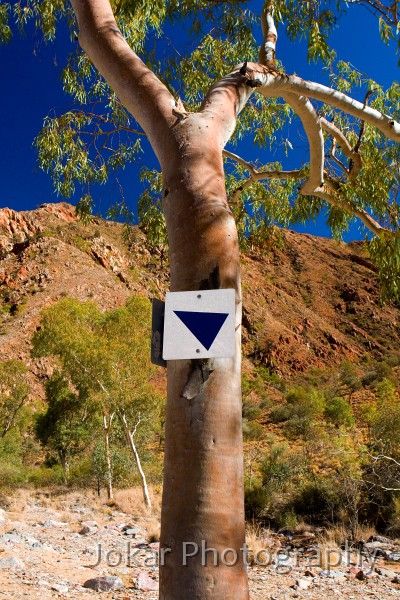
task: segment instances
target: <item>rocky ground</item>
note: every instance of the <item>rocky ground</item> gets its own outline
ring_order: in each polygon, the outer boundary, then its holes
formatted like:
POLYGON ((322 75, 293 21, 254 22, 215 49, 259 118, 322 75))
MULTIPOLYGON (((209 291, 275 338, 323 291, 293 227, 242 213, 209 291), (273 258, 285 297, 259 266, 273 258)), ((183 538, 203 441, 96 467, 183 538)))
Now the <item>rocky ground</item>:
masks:
MULTIPOLYGON (((158 571, 156 560, 158 545, 155 533, 158 518, 139 513, 132 517, 118 507, 110 507, 96 503, 79 493, 69 494, 53 502, 43 495, 29 494, 18 500, 19 506, 11 506, 0 514, 3 533, 0 537, 0 597, 49 599, 57 597, 81 600, 96 597, 100 585, 106 589, 100 593, 103 597, 124 600, 136 598, 147 600, 158 598, 158 571)), ((253 536, 248 540, 249 552, 253 550, 260 564, 248 567, 252 600, 303 598, 311 599, 332 598, 360 599, 375 598, 382 600, 400 597, 400 546, 388 539, 377 536, 348 550, 320 543, 313 532, 293 533, 288 531, 278 534, 262 532, 256 543, 253 536), (262 566, 271 559, 271 565, 262 566)))

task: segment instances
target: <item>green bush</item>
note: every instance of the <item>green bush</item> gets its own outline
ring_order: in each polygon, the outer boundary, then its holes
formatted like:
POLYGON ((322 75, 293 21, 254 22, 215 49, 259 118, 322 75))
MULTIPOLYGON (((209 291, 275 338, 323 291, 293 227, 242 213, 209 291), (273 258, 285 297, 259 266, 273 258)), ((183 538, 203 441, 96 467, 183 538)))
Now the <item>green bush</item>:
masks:
POLYGON ((262 411, 259 406, 255 403, 247 399, 244 399, 242 406, 242 414, 243 418, 251 421, 255 420, 261 416, 262 412, 262 411))
POLYGON ((290 417, 290 410, 288 406, 286 405, 282 405, 284 406, 279 406, 272 410, 270 414, 270 421, 275 424, 280 423, 287 421, 290 417))
POLYGON ((291 529, 289 530, 295 529, 299 522, 298 517, 295 512, 292 508, 288 509, 283 509, 277 512, 275 519, 275 525, 277 529, 291 529))
POLYGON ((270 449, 260 466, 260 472, 262 476, 262 484, 270 489, 277 489, 282 492, 285 485, 294 476, 296 469, 295 461, 296 457, 289 454, 289 448, 287 444, 274 444, 270 449))
POLYGON ((302 387, 298 387, 290 390, 286 398, 286 406, 289 417, 285 426, 285 433, 290 437, 296 437, 300 436, 307 437, 313 433, 315 429, 314 425, 316 420, 320 419, 323 415, 325 407, 325 399, 323 394, 313 387, 306 388, 302 387))
POLYGON ((353 363, 348 362, 344 362, 346 363, 342 363, 340 373, 340 380, 342 384, 349 388, 352 393, 360 389, 362 386, 361 382, 358 376, 356 368, 353 363))
POLYGON ((262 425, 254 421, 250 421, 246 419, 243 419, 243 435, 245 440, 261 440, 264 435, 264 429, 262 425))
POLYGON ((23 486, 27 481, 27 474, 24 468, 20 465, 16 465, 11 462, 7 460, 1 459, 0 462, 0 478, 2 489, 3 491, 23 486))
POLYGON ((336 396, 327 400, 324 415, 327 420, 333 423, 337 427, 341 426, 350 427, 354 425, 354 416, 353 418, 351 407, 348 401, 341 397, 336 397, 336 396))
POLYGON ((373 363, 372 368, 362 377, 361 382, 364 387, 375 387, 382 381, 386 379, 390 381, 395 384, 396 382, 396 375, 393 370, 393 360, 387 360, 389 361, 384 361, 373 363))
POLYGON ((92 487, 97 488, 97 477, 94 465, 93 455, 88 456, 84 456, 74 460, 70 468, 68 483, 73 487, 84 488, 88 488, 92 487))
POLYGON ((391 510, 391 514, 389 518, 389 525, 388 530, 390 534, 396 536, 400 536, 400 496, 396 496, 392 501, 391 510))
POLYGON ((327 481, 318 481, 305 484, 298 492, 291 502, 290 507, 297 515, 314 524, 322 524, 334 522, 336 520, 341 504, 339 496, 336 489, 334 479, 327 481))
POLYGON ((268 500, 269 496, 268 491, 260 484, 255 485, 250 488, 245 489, 245 514, 247 519, 258 519, 264 516, 266 510, 268 505, 268 500))
POLYGON ((42 466, 38 468, 31 469, 28 474, 27 481, 35 487, 37 488, 57 486, 62 485, 64 480, 64 477, 62 469, 58 464, 53 467, 49 468, 42 466))

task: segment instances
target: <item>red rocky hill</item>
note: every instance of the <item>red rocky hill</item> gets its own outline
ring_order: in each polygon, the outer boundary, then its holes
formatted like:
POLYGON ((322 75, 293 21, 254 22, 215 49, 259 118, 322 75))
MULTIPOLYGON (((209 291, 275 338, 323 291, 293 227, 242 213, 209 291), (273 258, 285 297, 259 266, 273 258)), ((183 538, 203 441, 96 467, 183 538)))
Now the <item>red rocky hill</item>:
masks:
MULTIPOLYGON (((242 270, 244 309, 243 323, 244 353, 250 361, 265 365, 283 377, 307 370, 310 366, 323 367, 338 364, 346 359, 356 362, 366 353, 378 359, 398 350, 400 341, 399 308, 380 305, 378 279, 374 268, 359 242, 348 244, 287 231, 284 235, 284 247, 263 255, 256 253, 242 256, 242 270)), ((151 252, 146 245, 144 235, 137 229, 129 246, 123 239, 123 228, 121 224, 95 219, 87 226, 76 219, 73 207, 65 203, 43 205, 34 211, 16 212, 6 208, 0 211, 0 359, 19 358, 29 365, 34 392, 42 394, 41 381, 48 375, 49 367, 46 361, 30 358, 30 339, 39 322, 41 309, 68 295, 84 300, 94 300, 104 309, 120 306, 132 292, 162 298, 168 287, 168 265, 159 253, 151 252)))

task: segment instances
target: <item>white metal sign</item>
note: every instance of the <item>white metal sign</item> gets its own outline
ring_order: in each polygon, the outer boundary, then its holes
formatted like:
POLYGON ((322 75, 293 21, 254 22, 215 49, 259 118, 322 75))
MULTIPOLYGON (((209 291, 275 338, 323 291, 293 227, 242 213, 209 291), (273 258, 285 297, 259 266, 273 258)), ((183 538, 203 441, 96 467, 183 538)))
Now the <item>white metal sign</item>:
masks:
POLYGON ((220 289, 218 290, 209 290, 182 292, 171 292, 166 294, 163 351, 163 359, 169 360, 199 358, 232 357, 235 351, 235 289, 220 289))

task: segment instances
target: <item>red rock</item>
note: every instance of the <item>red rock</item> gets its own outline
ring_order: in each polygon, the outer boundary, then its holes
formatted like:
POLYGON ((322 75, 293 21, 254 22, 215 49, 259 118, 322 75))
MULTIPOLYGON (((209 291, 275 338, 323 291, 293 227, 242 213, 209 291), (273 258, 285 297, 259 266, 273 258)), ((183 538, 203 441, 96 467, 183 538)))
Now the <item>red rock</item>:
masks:
POLYGON ((159 587, 157 582, 151 578, 149 576, 146 572, 140 572, 136 580, 136 587, 137 589, 145 592, 148 591, 154 591, 158 590, 158 586, 159 587))

